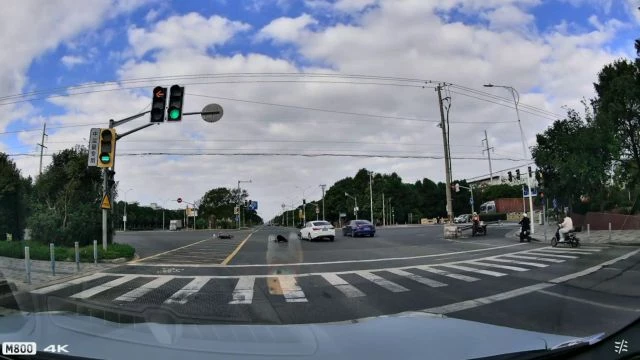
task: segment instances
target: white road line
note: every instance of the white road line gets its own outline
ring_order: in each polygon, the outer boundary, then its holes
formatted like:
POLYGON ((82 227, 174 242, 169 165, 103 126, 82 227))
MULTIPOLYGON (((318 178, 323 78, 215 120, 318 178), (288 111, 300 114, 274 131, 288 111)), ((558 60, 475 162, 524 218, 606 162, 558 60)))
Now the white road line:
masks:
POLYGON ((333 273, 326 273, 321 275, 328 283, 335 287, 340 291, 347 297, 349 298, 367 296, 357 288, 335 274, 333 273))
POLYGON ((243 276, 239 278, 237 283, 233 291, 232 296, 233 300, 228 303, 230 304, 251 304, 253 299, 255 279, 255 277, 251 276, 243 276))
POLYGON ((553 284, 543 283, 537 284, 517 289, 485 297, 459 302, 437 307, 434 307, 423 310, 425 312, 439 314, 446 314, 459 311, 471 309, 476 307, 493 303, 499 301, 504 300, 547 288, 553 286, 553 284))
POLYGON ((447 286, 447 284, 434 280, 417 275, 403 270, 397 269, 389 269, 388 272, 401 276, 406 277, 412 280, 430 287, 440 287, 447 286))
POLYGON ((297 283, 294 276, 286 275, 288 276, 276 276, 282 293, 285 298, 286 302, 307 302, 306 296, 300 287, 297 283))
POLYGON ((605 262, 599 265, 593 266, 582 271, 557 278, 548 282, 555 283, 565 282, 576 278, 582 276, 592 273, 599 270, 604 266, 610 265, 618 261, 626 259, 640 252, 640 249, 631 252, 614 259, 605 262))
POLYGON ((547 252, 536 252, 530 251, 532 252, 527 252, 524 254, 528 254, 536 256, 547 256, 563 258, 568 259, 575 259, 579 258, 578 256, 566 255, 558 254, 554 254, 547 252))
POLYGON ((195 277, 191 282, 187 284, 181 289, 173 294, 171 297, 164 301, 165 304, 186 304, 190 296, 198 292, 210 279, 209 277, 203 277, 195 277))
POLYGON ((567 253, 571 253, 583 255, 591 255, 595 254, 593 252, 583 251, 575 249, 539 249, 535 251, 537 251, 541 252, 560 253, 560 254, 567 253))
POLYGON ((421 265, 419 266, 415 266, 416 268, 429 272, 443 276, 451 278, 468 282, 472 282, 480 280, 480 279, 473 277, 465 275, 460 274, 452 273, 442 270, 433 268, 427 265, 421 265))
POLYGON ((381 277, 372 273, 364 271, 355 271, 354 273, 376 284, 377 285, 382 287, 392 292, 402 292, 409 291, 409 289, 381 277))
POLYGON ((443 266, 453 268, 459 270, 470 272, 473 272, 482 274, 497 277, 505 276, 508 274, 493 271, 480 269, 472 268, 464 266, 451 264, 444 265, 442 264, 438 264, 433 266, 443 266))
POLYGON ((613 305, 587 300, 566 295, 559 294, 557 293, 544 290, 538 290, 538 292, 543 294, 557 297, 573 301, 587 304, 601 307, 610 309, 626 311, 635 312, 640 312, 640 308, 630 308, 613 305))
POLYGON ((543 255, 533 256, 515 255, 509 254, 499 255, 502 257, 507 257, 520 259, 531 260, 543 261, 555 263, 561 263, 566 261, 564 260, 559 259, 545 258, 543 255))
POLYGON ((79 284, 93 280, 99 278, 109 276, 118 276, 116 275, 112 275, 105 273, 97 273, 92 275, 79 278, 56 284, 44 287, 30 291, 31 293, 38 294, 44 294, 59 290, 70 286, 79 284))
POLYGON ((489 267, 493 267, 503 269, 522 272, 524 271, 528 271, 530 269, 520 267, 504 265, 488 263, 479 261, 469 261, 468 263, 473 265, 477 265, 489 267))
POLYGON ((548 267, 549 265, 548 264, 544 264, 532 262, 520 261, 508 259, 496 258, 488 258, 483 260, 488 261, 492 261, 506 263, 511 263, 515 264, 524 265, 542 268, 544 267, 548 267))
MULTIPOLYGON (((583 251, 598 252, 603 250, 605 248, 590 247, 586 247, 582 246, 578 248, 570 248, 572 249, 564 248, 560 248, 548 246, 547 247, 543 247, 538 249, 547 250, 562 250, 571 251, 575 250, 579 251, 583 251)), ((561 243, 560 243, 558 244, 563 244, 561 243)))
POLYGON ((128 275, 111 281, 88 289, 70 296, 72 298, 81 299, 85 299, 91 297, 100 293, 121 285, 137 277, 134 275, 128 275))
POLYGON ((115 301, 127 301, 129 302, 134 301, 139 298, 151 291, 163 285, 173 279, 174 277, 166 275, 159 275, 156 279, 149 282, 145 284, 138 288, 124 294, 115 299, 115 301))

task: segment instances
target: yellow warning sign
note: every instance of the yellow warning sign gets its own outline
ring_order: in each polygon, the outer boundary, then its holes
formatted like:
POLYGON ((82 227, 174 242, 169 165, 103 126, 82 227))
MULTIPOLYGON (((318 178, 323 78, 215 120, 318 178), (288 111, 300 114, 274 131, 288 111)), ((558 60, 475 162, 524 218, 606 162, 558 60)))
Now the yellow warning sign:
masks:
POLYGON ((101 205, 101 209, 111 209, 111 205, 110 200, 108 196, 109 195, 104 195, 101 205))

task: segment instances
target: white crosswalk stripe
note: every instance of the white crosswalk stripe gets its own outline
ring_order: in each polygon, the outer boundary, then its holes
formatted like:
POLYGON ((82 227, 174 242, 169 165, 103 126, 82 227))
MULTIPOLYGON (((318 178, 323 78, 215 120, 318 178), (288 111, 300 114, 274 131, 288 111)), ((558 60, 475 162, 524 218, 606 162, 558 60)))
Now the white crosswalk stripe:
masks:
POLYGON ((31 293, 36 294, 44 294, 56 291, 70 286, 79 284, 91 281, 100 278, 108 276, 109 275, 101 273, 97 273, 92 275, 75 279, 68 281, 37 289, 31 291, 31 293))
POLYGON ((584 255, 591 255, 594 253, 587 251, 583 251, 576 249, 561 249, 549 248, 545 248, 543 249, 538 249, 537 251, 541 252, 558 253, 562 254, 566 253, 584 255))
POLYGON ((524 265, 542 268, 542 267, 546 267, 550 266, 547 264, 543 264, 539 263, 522 261, 516 260, 497 258, 498 257, 494 258, 489 258, 482 260, 485 261, 489 261, 507 263, 515 264, 520 265, 524 265))
POLYGON ((523 271, 527 271, 530 269, 520 267, 505 265, 495 264, 479 261, 469 261, 468 264, 484 266, 488 267, 492 267, 509 270, 523 272, 523 271))
POLYGON ((527 260, 546 261, 546 262, 559 263, 565 262, 565 260, 552 258, 548 258, 544 257, 544 255, 533 256, 517 255, 506 254, 500 256, 527 260))
POLYGON ((72 298, 81 299, 85 299, 91 297, 100 293, 108 290, 132 280, 137 276, 134 275, 128 275, 111 281, 104 284, 99 285, 83 291, 70 296, 72 298))
POLYGON ((209 281, 209 277, 195 277, 192 281, 176 292, 169 298, 163 303, 167 304, 186 304, 189 297, 196 293, 209 281))
POLYGON ((364 271, 357 271, 356 274, 392 292, 402 292, 409 291, 409 289, 381 277, 372 273, 364 271))
POLYGON ((508 274, 488 270, 472 268, 460 265, 450 264, 442 264, 436 266, 442 266, 451 268, 464 271, 477 273, 496 277, 506 276, 508 274))
POLYGON ((576 259, 579 257, 577 256, 570 255, 556 254, 548 252, 538 252, 531 251, 525 253, 528 254, 538 256, 547 256, 563 258, 568 259, 576 259))
POLYGON ((340 277, 336 274, 330 273, 325 273, 320 275, 330 284, 335 287, 340 291, 347 297, 349 298, 367 296, 363 292, 340 277))
POLYGON ((295 276, 278 276, 277 279, 281 290, 286 302, 307 302, 306 296, 296 281, 295 276))
POLYGON ((255 279, 255 277, 251 276, 245 276, 239 278, 235 288, 234 289, 232 295, 233 300, 228 303, 230 304, 251 304, 253 299, 255 279))
POLYGON ((430 266, 425 265, 423 266, 416 266, 416 268, 429 272, 443 276, 467 282, 472 282, 480 280, 480 279, 473 277, 465 275, 455 273, 451 273, 440 269, 433 268, 430 266))
POLYGON ((174 278, 171 276, 159 276, 159 277, 145 284, 140 287, 122 295, 115 299, 115 301, 126 301, 131 302, 136 300, 146 294, 154 290, 168 282, 174 278))
POLYGON ((398 269, 389 269, 385 271, 401 276, 406 277, 412 280, 430 287, 440 287, 447 286, 447 284, 434 280, 423 277, 406 271, 398 269))

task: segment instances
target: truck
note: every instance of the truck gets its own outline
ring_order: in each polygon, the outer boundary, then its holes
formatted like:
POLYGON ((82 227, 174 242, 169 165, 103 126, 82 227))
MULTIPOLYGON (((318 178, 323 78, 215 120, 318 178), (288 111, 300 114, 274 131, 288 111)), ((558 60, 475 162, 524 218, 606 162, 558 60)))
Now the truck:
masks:
POLYGON ((172 231, 176 231, 182 229, 183 225, 182 224, 182 220, 170 220, 169 230, 172 231))
POLYGON ((499 198, 494 200, 486 202, 480 205, 479 213, 502 213, 523 212, 524 209, 523 204, 525 202, 527 211, 529 211, 529 202, 527 198, 507 198, 499 198))

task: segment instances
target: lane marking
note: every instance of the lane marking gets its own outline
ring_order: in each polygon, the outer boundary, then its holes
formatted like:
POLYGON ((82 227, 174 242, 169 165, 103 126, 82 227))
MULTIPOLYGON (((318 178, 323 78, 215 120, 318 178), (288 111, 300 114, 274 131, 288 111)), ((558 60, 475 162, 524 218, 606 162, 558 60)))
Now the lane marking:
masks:
POLYGON ((527 245, 523 243, 517 243, 519 244, 504 245, 491 248, 486 248, 460 251, 456 252, 434 254, 404 257, 385 258, 352 260, 346 260, 322 262, 293 263, 275 264, 244 264, 246 265, 236 264, 227 265, 219 264, 200 264, 196 265, 190 264, 176 264, 168 263, 156 264, 150 263, 146 264, 134 263, 128 263, 125 265, 138 266, 174 267, 224 267, 228 268, 233 267, 286 267, 295 266, 318 265, 345 264, 360 263, 375 262, 396 261, 409 260, 429 258, 470 253, 500 249, 527 245))
POLYGON ((171 297, 164 301, 165 304, 186 304, 188 298, 199 291, 210 279, 206 277, 195 277, 191 282, 187 284, 181 289, 174 293, 171 297))
POLYGON ((296 281, 294 276, 290 275, 284 276, 277 276, 276 278, 286 302, 307 302, 306 296, 296 281))
POLYGON ((496 262, 509 263, 537 267, 541 268, 550 266, 547 264, 545 264, 530 262, 513 260, 509 259, 491 258, 487 258, 486 261, 492 261, 496 262))
POLYGON ((547 252, 535 252, 532 251, 525 253, 528 254, 536 256, 543 256, 547 257, 548 256, 561 258, 570 259, 577 259, 578 257, 579 256, 566 255, 558 254, 554 254, 547 252))
POLYGON ((409 291, 409 289, 381 277, 372 273, 364 271, 355 271, 354 273, 376 284, 377 285, 382 287, 392 292, 402 292, 409 291))
POLYGON ((536 251, 542 252, 557 253, 563 254, 567 253, 570 254, 572 253, 582 255, 591 255, 595 254, 593 252, 577 250, 575 249, 540 249, 536 251))
POLYGON ((507 274, 488 270, 478 269, 459 265, 451 264, 443 265, 439 264, 436 266, 443 266, 452 268, 464 271, 478 273, 491 276, 497 277, 506 276, 507 274))
POLYGON ((628 258, 637 254, 640 250, 639 249, 605 262, 582 271, 554 279, 546 283, 541 283, 493 295, 460 302, 437 307, 434 307, 422 310, 423 312, 439 314, 445 314, 459 311, 466 310, 519 296, 536 291, 539 291, 557 284, 562 283, 575 278, 589 274, 600 269, 605 266, 611 265, 617 262, 628 258))
POLYGON ((542 255, 538 257, 534 256, 530 256, 518 255, 506 254, 508 255, 501 255, 499 256, 521 259, 530 260, 547 261, 545 262, 560 263, 565 262, 565 260, 558 259, 554 259, 542 257, 542 255))
POLYGON ((403 270, 397 269, 391 269, 387 271, 400 276, 406 277, 412 280, 430 287, 442 287, 447 286, 447 284, 434 280, 417 275, 403 270))
POLYGON ((336 288, 344 294, 347 298, 362 297, 367 295, 361 291, 357 288, 346 281, 337 275, 332 273, 326 273, 321 275, 327 282, 336 288))
MULTIPOLYGON (((109 274, 103 273, 95 273, 95 274, 79 278, 64 282, 44 287, 30 291, 30 293, 39 294, 44 294, 59 290, 70 286, 88 282, 92 280, 108 276, 109 276, 113 276, 109 274)), ((112 275, 115 276, 119 275, 112 275)))
POLYGON ((134 301, 151 291, 163 285, 174 278, 171 276, 163 275, 159 275, 156 279, 149 282, 136 289, 133 290, 116 298, 115 301, 125 301, 129 302, 134 301))
POLYGON ((424 265, 420 266, 416 266, 416 268, 429 272, 443 276, 451 278, 468 282, 472 282, 480 280, 480 279, 473 277, 465 275, 460 274, 452 273, 439 269, 431 268, 431 267, 427 265, 424 265))
POLYGON ((207 238, 190 244, 170 250, 156 254, 143 258, 142 258, 132 261, 126 264, 131 265, 137 265, 139 262, 150 259, 173 252, 186 248, 196 245, 205 241, 210 240, 210 238, 207 238))
POLYGON ((227 256, 221 263, 221 265, 227 266, 230 261, 231 261, 244 245, 253 234, 259 230, 255 230, 247 236, 235 249, 232 253, 227 256))
POLYGON ((255 277, 251 276, 246 276, 244 277, 240 277, 233 291, 232 295, 232 299, 228 304, 251 304, 253 299, 255 279, 255 277))
POLYGON ((470 261, 469 264, 482 266, 499 268, 509 270, 522 272, 525 271, 529 271, 529 269, 520 267, 505 265, 495 264, 478 261, 470 261))
POLYGON ((636 312, 640 312, 640 308, 630 308, 614 305, 606 304, 594 301, 587 300, 567 295, 560 294, 553 292, 545 290, 538 290, 537 292, 547 295, 553 296, 573 301, 601 307, 611 309, 625 311, 636 312))
POLYGON ((81 299, 85 299, 106 291, 115 287, 123 284, 137 277, 134 275, 128 275, 111 281, 104 284, 98 285, 70 296, 72 298, 81 299))

